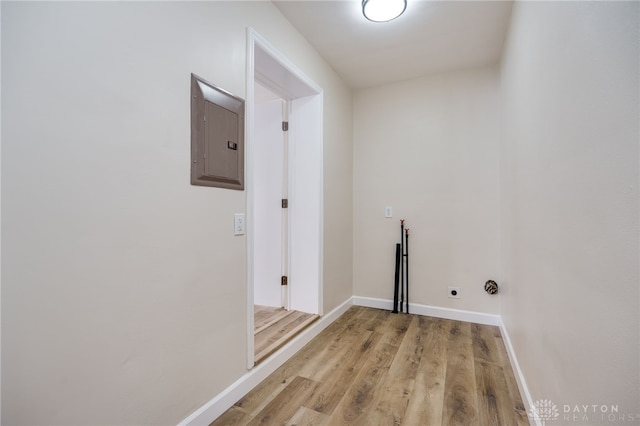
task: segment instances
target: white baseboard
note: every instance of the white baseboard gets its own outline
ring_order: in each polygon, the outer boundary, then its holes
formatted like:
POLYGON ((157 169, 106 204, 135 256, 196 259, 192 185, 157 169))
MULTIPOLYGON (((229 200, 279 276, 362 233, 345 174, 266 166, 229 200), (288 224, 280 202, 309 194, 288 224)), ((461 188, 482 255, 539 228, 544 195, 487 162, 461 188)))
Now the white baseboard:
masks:
MULTIPOLYGON (((409 303, 409 312, 415 314, 462 321, 480 324, 498 326, 502 323, 499 315, 439 307, 412 303, 409 303)), ((353 304, 355 305, 383 309, 392 310, 394 301, 390 300, 357 296, 353 296, 353 304)))
POLYGON ((222 414, 251 390, 283 364, 304 346, 346 311, 353 304, 351 297, 329 313, 324 315, 268 358, 242 376, 235 382, 189 416, 180 422, 178 426, 207 426, 222 414))
POLYGON ((543 426, 539 417, 531 417, 529 416, 531 408, 535 405, 528 389, 524 375, 520 367, 506 327, 501 317, 499 326, 511 364, 514 370, 515 376, 520 393, 524 403, 527 415, 530 421, 534 421, 537 426, 543 426))

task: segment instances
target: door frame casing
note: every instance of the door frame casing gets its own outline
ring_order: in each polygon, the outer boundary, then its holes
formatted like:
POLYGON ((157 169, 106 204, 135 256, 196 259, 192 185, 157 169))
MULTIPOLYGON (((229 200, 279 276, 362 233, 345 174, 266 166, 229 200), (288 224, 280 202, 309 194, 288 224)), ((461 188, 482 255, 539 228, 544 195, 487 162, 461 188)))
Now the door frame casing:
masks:
MULTIPOLYGON (((245 185, 247 201, 247 348, 247 369, 254 368, 254 267, 254 243, 252 233, 254 214, 254 186, 252 166, 256 160, 253 152, 254 134, 254 86, 256 79, 290 104, 288 145, 289 149, 289 196, 291 200, 289 207, 289 271, 296 275, 289 276, 294 282, 302 274, 309 273, 313 276, 302 277, 299 281, 316 288, 310 296, 315 313, 323 315, 323 178, 322 119, 323 90, 310 79, 250 26, 247 30, 247 49, 245 135, 246 174, 245 185), (296 239, 296 234, 301 235, 305 234, 309 244, 296 239), (304 141, 305 145, 296 149, 296 140, 304 141), (307 187, 301 188, 300 183, 306 180, 307 187), (295 232, 302 226, 306 227, 304 232, 295 232), (300 160, 314 163, 300 164, 300 160), (292 257, 292 250, 298 250, 292 257), (294 179, 300 179, 297 185, 294 179), (297 104, 301 108, 296 111, 297 104), (304 214, 295 215, 299 211, 304 214), (300 154, 297 160, 296 152, 300 154)), ((293 297, 289 288, 289 304, 293 297)))

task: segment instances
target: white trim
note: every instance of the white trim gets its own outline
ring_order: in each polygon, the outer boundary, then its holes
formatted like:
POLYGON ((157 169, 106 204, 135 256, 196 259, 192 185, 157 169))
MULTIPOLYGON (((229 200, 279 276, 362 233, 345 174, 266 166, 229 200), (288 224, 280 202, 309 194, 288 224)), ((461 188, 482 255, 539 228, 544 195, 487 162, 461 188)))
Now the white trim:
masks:
MULTIPOLYGON (((288 132, 284 132, 285 143, 286 161, 284 165, 286 184, 286 194, 283 194, 283 198, 290 199, 292 192, 292 183, 294 179, 294 170, 293 166, 294 150, 292 140, 288 132)), ((291 234, 291 209, 283 209, 281 214, 286 215, 286 223, 283 224, 282 232, 286 232, 286 241, 283 241, 283 266, 282 274, 291 278, 291 234)), ((288 312, 290 309, 290 304, 291 296, 290 292, 291 286, 281 286, 281 293, 282 305, 288 312)), ((286 122, 290 122, 291 100, 283 100, 282 120, 286 122)))
POLYGON ((542 423, 540 419, 536 417, 533 418, 529 416, 530 409, 534 406, 533 400, 526 383, 524 375, 520 367, 513 347, 506 327, 501 317, 499 326, 507 352, 511 365, 514 370, 515 376, 521 397, 525 400, 523 402, 525 405, 526 413, 530 422, 535 422, 536 426, 542 426, 542 423))
MULTIPOLYGON (((269 56, 283 68, 287 70, 292 74, 296 75, 296 78, 305 86, 310 90, 302 96, 308 96, 322 93, 323 89, 319 86, 304 73, 293 63, 289 60, 253 28, 247 26, 247 35, 249 40, 253 46, 258 45, 262 51, 268 52, 269 56)), ((269 87, 278 88, 283 92, 287 92, 286 88, 281 86, 279 83, 274 81, 267 76, 261 74, 257 76, 259 80, 266 79, 266 81, 262 81, 269 87)), ((253 58, 255 51, 252 51, 253 58)))
POLYGON ((253 227, 254 207, 253 197, 249 196, 253 191, 253 168, 247 166, 253 163, 253 135, 255 87, 254 86, 254 42, 251 29, 247 27, 246 66, 246 83, 245 122, 245 169, 246 177, 245 182, 246 206, 247 214, 245 222, 245 226, 247 258, 247 282, 246 286, 247 290, 247 356, 247 369, 253 368, 255 362, 254 339, 254 247, 253 227))
POLYGON ((320 128, 320 137, 322 142, 319 147, 319 153, 318 155, 321 160, 321 166, 319 170, 318 200, 319 200, 319 224, 318 230, 319 234, 318 238, 319 244, 318 262, 319 267, 318 274, 318 313, 321 317, 324 313, 324 228, 324 144, 324 91, 321 89, 317 96, 320 96, 322 108, 321 107, 320 128))
POLYGON ((262 381, 266 378, 327 327, 350 308, 353 302, 351 297, 326 315, 319 319, 277 351, 257 366, 249 371, 220 393, 178 424, 178 426, 205 426, 211 423, 262 381))
MULTIPOLYGON (((295 197, 295 189, 293 184, 296 178, 296 170, 294 165, 296 146, 292 143, 294 138, 291 135, 293 127, 291 122, 289 126, 287 133, 287 197, 290 202, 289 208, 287 210, 287 262, 287 275, 289 280, 293 280, 295 274, 292 274, 291 268, 292 266, 292 234, 293 236, 292 227, 296 214, 295 209, 291 208, 295 197)), ((291 311, 291 285, 285 286, 286 302, 285 309, 291 311)), ((285 100, 287 109, 286 120, 288 123, 292 117, 292 99, 285 100)))
MULTIPOLYGON (((487 325, 499 326, 501 322, 500 315, 492 314, 439 307, 412 303, 409 303, 409 312, 415 314, 462 321, 487 325)), ((353 304, 355 305, 383 309, 392 310, 393 304, 393 300, 357 296, 353 296, 353 304)))

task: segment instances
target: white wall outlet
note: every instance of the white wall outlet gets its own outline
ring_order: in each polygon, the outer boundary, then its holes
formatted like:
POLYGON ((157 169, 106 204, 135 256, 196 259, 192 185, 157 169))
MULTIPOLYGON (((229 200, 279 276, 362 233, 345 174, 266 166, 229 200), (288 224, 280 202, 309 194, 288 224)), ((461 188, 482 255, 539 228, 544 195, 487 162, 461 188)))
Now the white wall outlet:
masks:
POLYGON ((245 214, 243 213, 237 213, 235 214, 234 215, 234 235, 244 235, 245 233, 245 214))
POLYGON ((391 206, 386 206, 385 209, 385 218, 392 218, 393 214, 393 211, 391 206))
POLYGON ((460 297, 460 288, 458 287, 453 287, 449 286, 448 289, 448 297, 450 298, 454 298, 459 299, 460 297))

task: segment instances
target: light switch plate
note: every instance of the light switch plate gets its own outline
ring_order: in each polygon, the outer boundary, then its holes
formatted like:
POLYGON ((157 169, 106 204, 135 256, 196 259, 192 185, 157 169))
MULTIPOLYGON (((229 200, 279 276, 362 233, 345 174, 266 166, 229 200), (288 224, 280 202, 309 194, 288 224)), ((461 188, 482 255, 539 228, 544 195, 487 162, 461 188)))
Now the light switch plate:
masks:
POLYGON ((243 213, 237 213, 235 214, 234 215, 234 235, 244 235, 245 233, 245 214, 243 213))
POLYGON ((393 210, 391 206, 386 206, 385 209, 385 218, 392 218, 393 214, 393 210))

